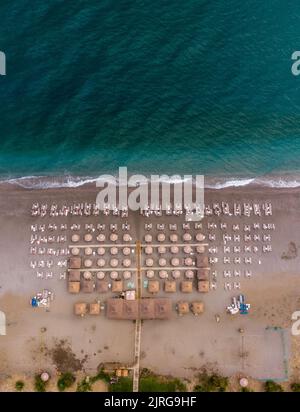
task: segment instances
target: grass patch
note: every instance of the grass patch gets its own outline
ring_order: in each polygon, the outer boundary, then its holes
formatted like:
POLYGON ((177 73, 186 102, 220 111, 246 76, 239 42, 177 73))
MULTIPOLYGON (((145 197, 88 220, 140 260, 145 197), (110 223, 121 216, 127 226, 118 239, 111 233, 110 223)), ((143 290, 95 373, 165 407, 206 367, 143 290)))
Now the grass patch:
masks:
POLYGON ((69 372, 65 372, 67 373, 63 373, 58 380, 57 385, 58 388, 61 392, 70 387, 74 384, 76 380, 75 376, 71 373, 69 372))
POLYGON ((225 392, 228 386, 228 377, 224 377, 216 373, 210 374, 212 375, 209 374, 205 371, 199 375, 199 382, 194 388, 194 392, 225 392))
POLYGON ((271 380, 267 380, 269 381, 266 381, 264 386, 265 392, 283 392, 283 389, 281 385, 271 380))
POLYGON ((90 381, 86 376, 84 379, 77 384, 77 388, 76 391, 79 392, 88 392, 92 391, 92 385, 90 381))
POLYGON ((110 383, 109 388, 109 392, 132 392, 133 390, 133 382, 131 377, 120 377, 116 382, 112 383, 110 383))
POLYGON ((25 383, 23 381, 19 380, 17 382, 16 380, 15 387, 16 391, 22 391, 24 389, 25 383))
POLYGON ((295 382, 291 384, 291 388, 292 392, 300 392, 300 383, 296 382, 295 382))

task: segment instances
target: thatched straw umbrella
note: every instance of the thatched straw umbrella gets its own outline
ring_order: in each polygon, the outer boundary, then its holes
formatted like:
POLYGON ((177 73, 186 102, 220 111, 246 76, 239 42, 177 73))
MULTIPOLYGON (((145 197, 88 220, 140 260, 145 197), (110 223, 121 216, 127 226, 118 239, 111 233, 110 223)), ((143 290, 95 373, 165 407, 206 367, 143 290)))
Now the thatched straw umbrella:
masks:
POLYGON ((88 268, 92 267, 93 263, 91 259, 85 259, 84 262, 84 266, 88 268))
POLYGON ((176 279, 180 278, 181 274, 180 270, 173 270, 172 272, 172 276, 175 280, 176 279))
POLYGON ((186 233, 183 234, 183 240, 186 241, 191 241, 192 237, 191 234, 186 232, 186 233))
POLYGON ((92 235, 93 234, 88 233, 84 235, 84 241, 89 242, 91 242, 93 238, 92 235))
POLYGON ((193 259, 189 257, 188 257, 184 259, 184 262, 185 266, 193 266, 193 259))
POLYGON ((186 293, 191 293, 193 290, 193 282, 191 281, 182 281, 181 284, 181 292, 186 293))
POLYGON ((146 246, 145 249, 145 254, 150 255, 153 253, 153 248, 150 246, 146 246))
POLYGON ((80 249, 76 247, 71 249, 71 253, 74 257, 75 256, 79 255, 80 251, 80 249))
POLYGON ((144 238, 146 243, 151 243, 152 241, 152 235, 150 234, 146 234, 144 238))
POLYGON ((112 283, 112 292, 117 293, 119 293, 123 291, 123 281, 121 280, 114 280, 112 283))
POLYGON ((89 314, 92 315, 99 315, 100 313, 100 304, 97 302, 93 302, 95 303, 90 303, 89 306, 89 314))
POLYGON ((159 281, 155 280, 149 280, 148 285, 148 292, 151 293, 155 293, 159 292, 160 286, 160 285, 159 281))
POLYGON ((124 247, 122 251, 124 253, 122 254, 126 256, 130 255, 131 251, 129 247, 124 247))
POLYGON ((105 278, 105 272, 101 271, 97 272, 96 275, 97 279, 101 280, 105 278))
POLYGON ((68 292, 74 294, 76 294, 80 292, 80 286, 81 288, 80 281, 69 281, 68 284, 68 292))
POLYGON ((197 233, 195 237, 197 241, 202 242, 200 241, 204 241, 205 237, 205 235, 201 233, 197 233))
POLYGON ((97 266, 102 267, 104 267, 106 262, 105 263, 105 259, 101 258, 97 260, 97 266))
POLYGON ((105 253, 105 248, 101 247, 100 246, 97 250, 97 254, 101 256, 103 256, 105 253))
POLYGON ((179 252, 179 247, 174 245, 172 246, 171 246, 170 250, 172 254, 178 254, 179 252))
POLYGON ((123 240, 124 242, 128 242, 132 240, 132 237, 127 233, 126 232, 123 236, 123 240))
POLYGON ((118 248, 117 247, 114 247, 110 248, 110 254, 113 255, 117 255, 118 253, 118 248))
POLYGON ((188 279, 192 279, 194 278, 194 274, 193 270, 189 270, 185 271, 185 277, 188 279))
POLYGON ((114 242, 118 240, 118 235, 115 233, 111 233, 110 235, 110 239, 113 243, 114 242))
POLYGON ((116 258, 110 260, 110 266, 113 267, 117 267, 119 263, 118 259, 114 259, 116 258))
POLYGON ((73 234, 71 238, 71 240, 73 243, 77 243, 80 239, 80 236, 77 234, 73 234))
POLYGON ((166 280, 164 284, 164 291, 167 293, 175 293, 176 291, 176 281, 170 280, 166 280))
POLYGON ((181 301, 176 305, 178 313, 181 316, 186 314, 189 313, 189 306, 188 302, 185 302, 181 301))
POLYGON ((158 264, 159 262, 159 266, 163 267, 166 266, 167 262, 168 261, 164 258, 160 258, 158 264))
POLYGON ((87 255, 88 256, 93 254, 93 249, 89 247, 87 249, 86 247, 84 251, 85 255, 87 255))
POLYGON ((159 277, 162 279, 164 279, 168 277, 168 272, 165 270, 160 270, 159 273, 159 277))
POLYGON ((195 301, 193 302, 192 302, 191 306, 191 310, 193 314, 197 316, 198 315, 203 313, 204 311, 204 303, 200 301, 195 301))
POLYGON ((123 272, 123 277, 125 280, 130 279, 132 275, 131 272, 132 271, 127 271, 129 270, 123 272))
POLYGON ((175 257, 171 259, 171 265, 174 266, 179 266, 180 262, 179 258, 175 257))
POLYGON ((102 242, 104 242, 106 238, 104 234, 102 233, 101 233, 97 236, 96 240, 97 238, 97 241, 102 242))
POLYGON ((165 240, 166 237, 164 233, 159 233, 157 236, 157 240, 160 242, 166 241, 165 240))
POLYGON ((113 271, 111 272, 110 273, 110 278, 114 280, 118 278, 118 272, 117 271, 113 271))
POLYGON ((174 233, 170 235, 170 241, 173 242, 177 242, 178 240, 178 235, 174 233))
POLYGON ((131 265, 131 259, 125 258, 127 259, 124 259, 122 263, 124 267, 130 267, 131 265))
POLYGON ((87 280, 93 279, 92 278, 92 273, 89 271, 85 271, 83 274, 83 278, 87 280))
POLYGON ((146 277, 151 279, 152 278, 154 277, 155 273, 153 270, 147 270, 146 273, 146 277))
POLYGON ((158 253, 161 254, 165 254, 166 252, 166 247, 162 245, 161 244, 158 248, 158 253))
POLYGON ((154 262, 152 258, 147 258, 145 262, 146 266, 148 267, 152 267, 154 262))
POLYGON ((75 315, 80 316, 84 316, 87 312, 87 304, 85 303, 75 303, 74 307, 74 311, 75 315))
POLYGON ((187 245, 183 247, 183 250, 185 254, 189 254, 193 252, 193 248, 189 245, 187 245))

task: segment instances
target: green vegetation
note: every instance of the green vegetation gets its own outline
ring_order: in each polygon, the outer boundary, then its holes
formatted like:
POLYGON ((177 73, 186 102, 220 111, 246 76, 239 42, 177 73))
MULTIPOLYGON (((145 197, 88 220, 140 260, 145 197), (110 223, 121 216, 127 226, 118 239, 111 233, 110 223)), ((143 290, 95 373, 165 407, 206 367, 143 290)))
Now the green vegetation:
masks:
POLYGON ((199 384, 197 384, 194 388, 194 392, 225 392, 227 388, 228 384, 228 378, 214 373, 210 375, 205 371, 199 375, 199 384))
POLYGON ((109 386, 109 391, 112 392, 132 392, 133 388, 133 385, 132 378, 128 377, 120 377, 115 383, 111 383, 109 386))
POLYGON ((36 393, 37 392, 46 392, 46 382, 45 382, 42 380, 40 375, 36 375, 34 385, 36 393))
POLYGON ((243 392, 254 392, 251 388, 245 387, 243 387, 243 389, 242 387, 240 391, 243 392))
POLYGON ((25 383, 23 381, 19 380, 15 383, 15 389, 18 391, 22 391, 25 385, 25 383))
POLYGON ((92 391, 92 385, 90 381, 86 376, 82 381, 77 384, 77 392, 88 392, 92 391))
POLYGON ((300 383, 296 382, 295 382, 291 384, 291 388, 292 392, 300 392, 300 383))
POLYGON ((265 392, 283 392, 283 389, 281 385, 271 380, 267 381, 266 381, 264 386, 265 390, 265 392))
POLYGON ((66 391, 64 390, 72 386, 76 380, 75 376, 71 373, 69 372, 65 372, 67 373, 63 373, 58 380, 57 385, 59 391, 66 391))
POLYGON ((90 377, 85 377, 82 381, 78 383, 77 388, 77 392, 87 392, 92 391, 92 385, 96 382, 100 380, 102 380, 107 383, 109 384, 111 379, 110 375, 109 374, 105 372, 103 368, 101 368, 97 375, 90 377))
POLYGON ((99 372, 95 376, 90 378, 91 383, 95 383, 97 381, 102 380, 107 383, 110 383, 111 378, 109 374, 105 372, 103 368, 101 368, 99 372))
POLYGON ((153 375, 154 376, 143 377, 140 379, 139 388, 139 392, 182 392, 186 391, 186 385, 179 380, 181 379, 173 378, 169 378, 157 376, 153 375))

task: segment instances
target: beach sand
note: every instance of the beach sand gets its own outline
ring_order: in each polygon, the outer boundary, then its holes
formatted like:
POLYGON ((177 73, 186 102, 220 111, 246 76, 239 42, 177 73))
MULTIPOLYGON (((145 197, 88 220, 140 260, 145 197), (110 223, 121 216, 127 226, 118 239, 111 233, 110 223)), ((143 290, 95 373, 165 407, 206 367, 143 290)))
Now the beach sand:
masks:
MULTIPOLYGON (((227 375, 246 375, 258 379, 277 379, 282 380, 300 378, 300 337, 291 335, 292 313, 300 308, 300 249, 300 189, 276 189, 261 187, 242 187, 217 190, 210 189, 205 191, 205 203, 222 202, 272 202, 274 215, 260 220, 276 224, 276 230, 271 232, 273 252, 258 255, 251 268, 254 273, 251 279, 241 278, 241 289, 251 306, 250 315, 229 316, 224 310, 231 302, 231 297, 239 292, 224 290, 223 266, 220 261, 214 268, 218 271, 217 290, 204 295, 194 292, 187 297, 188 301, 201 299, 205 304, 205 313, 197 318, 190 314, 180 318, 173 310, 172 319, 165 321, 144 321, 142 329, 141 366, 152 370, 157 373, 182 377, 190 379, 203 368, 215 369, 227 375), (215 322, 216 314, 220 315, 220 323, 215 322), (239 333, 239 328, 243 329, 244 333, 239 333), (285 252, 287 258, 281 258, 285 252)), ((31 204, 35 202, 56 203, 95 202, 97 189, 91 185, 70 189, 27 190, 8 184, 0 186, 0 258, 1 262, 0 279, 0 310, 5 312, 7 320, 7 336, 0 336, 0 385, 12 376, 17 375, 31 376, 45 369, 55 376, 62 369, 93 374, 103 362, 119 362, 125 365, 131 365, 133 361, 134 345, 134 321, 109 321, 103 313, 98 317, 77 318, 73 314, 73 303, 79 299, 67 293, 66 282, 57 277, 51 280, 37 279, 29 265, 30 259, 29 251, 30 227, 34 220, 30 215, 31 204), (54 291, 55 297, 49 312, 41 308, 33 309, 30 305, 30 298, 45 287, 54 291)), ((134 236, 137 240, 143 236, 142 218, 137 214, 132 214, 129 220, 134 231, 134 236)), ((207 217, 204 222, 232 222, 232 217, 207 217)), ((252 224, 257 221, 257 217, 240 217, 240 223, 252 224)), ((222 250, 222 234, 219 229, 215 244, 222 250)), ((186 297, 177 292, 172 298, 174 304, 186 297)), ((68 223, 85 218, 67 217, 68 223)), ((114 221, 112 217, 107 217, 106 222, 114 221)), ((43 223, 54 220, 46 217, 43 223)))

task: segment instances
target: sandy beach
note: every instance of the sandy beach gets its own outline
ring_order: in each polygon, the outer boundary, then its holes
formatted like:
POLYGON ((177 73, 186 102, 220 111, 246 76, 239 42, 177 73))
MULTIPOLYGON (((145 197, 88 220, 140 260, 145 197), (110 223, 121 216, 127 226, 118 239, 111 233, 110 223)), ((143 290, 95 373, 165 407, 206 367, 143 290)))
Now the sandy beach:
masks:
MULTIPOLYGON (((271 233, 272 252, 264 253, 259 249, 251 266, 252 275, 249 279, 243 276, 239 280, 242 292, 224 290, 224 273, 222 232, 218 226, 213 244, 221 252, 219 262, 213 265, 212 269, 217 271, 217 289, 200 296, 205 305, 205 311, 199 318, 189 314, 180 318, 173 309, 171 320, 143 320, 141 344, 141 367, 150 369, 157 373, 191 379, 203 367, 215 369, 226 375, 245 375, 258 380, 271 379, 283 381, 300 377, 300 338, 291 335, 292 313, 300 308, 299 286, 300 206, 300 189, 275 189, 263 187, 242 187, 205 191, 205 203, 224 202, 272 202, 273 216, 261 217, 259 222, 274 223, 276 227, 271 233), (233 295, 243 293, 252 307, 248 316, 232 316, 225 313, 233 295), (216 315, 220 316, 220 322, 216 323, 216 315)), ((30 376, 42 370, 47 370, 54 375, 59 371, 68 370, 90 374, 95 372, 100 364, 107 362, 119 362, 124 365, 131 365, 134 357, 134 322, 126 320, 115 321, 107 319, 104 313, 97 317, 78 318, 73 315, 73 305, 79 298, 68 293, 66 282, 57 275, 50 279, 38 279, 30 266, 30 227, 36 220, 29 214, 33 203, 50 203, 95 202, 97 189, 92 185, 71 189, 30 190, 11 185, 1 185, 0 190, 1 223, 0 246, 1 269, 0 274, 0 310, 6 314, 7 330, 6 336, 0 336, 0 385, 12 375, 19 374, 30 376), (32 308, 30 304, 30 298, 45 287, 54 291, 54 299, 49 310, 32 308)), ((232 227, 233 223, 252 225, 260 219, 256 217, 214 216, 204 218, 203 234, 208 235, 207 224, 212 221, 217 225, 227 222, 229 235, 233 236, 232 227)), ((134 240, 143 240, 146 219, 133 212, 128 218, 134 240)), ((73 217, 55 217, 57 223, 66 222, 69 226, 76 221, 95 222, 97 218, 73 217)), ((183 298, 182 293, 178 291, 170 297, 174 305, 183 298)), ((199 293, 194 290, 186 299, 190 301, 199 299, 199 293)), ((108 225, 118 219, 111 216, 102 218, 108 225)), ((246 271, 248 266, 241 262, 240 271, 246 271)), ((53 218, 45 217, 43 223, 54 222, 53 218)), ((153 225, 160 221, 164 218, 152 218, 153 225)), ((181 222, 180 218, 172 217, 173 221, 181 222)), ((157 296, 166 296, 161 290, 157 296)), ((95 296, 85 299, 92 301, 95 296)))

